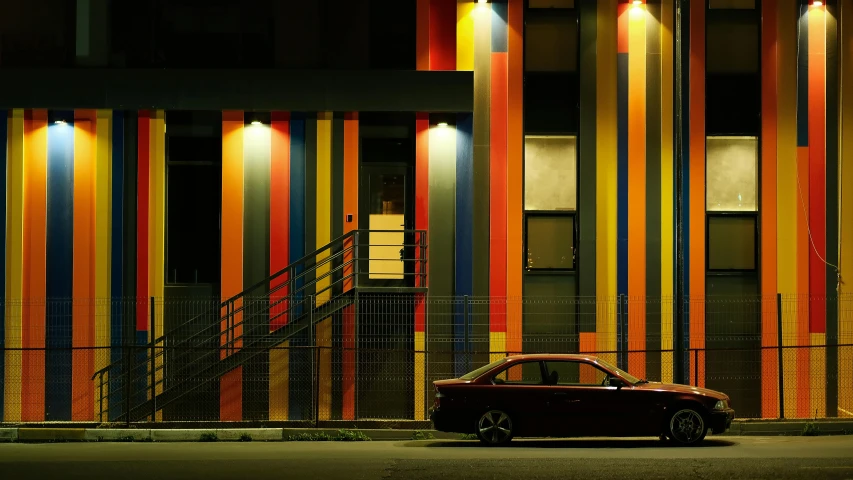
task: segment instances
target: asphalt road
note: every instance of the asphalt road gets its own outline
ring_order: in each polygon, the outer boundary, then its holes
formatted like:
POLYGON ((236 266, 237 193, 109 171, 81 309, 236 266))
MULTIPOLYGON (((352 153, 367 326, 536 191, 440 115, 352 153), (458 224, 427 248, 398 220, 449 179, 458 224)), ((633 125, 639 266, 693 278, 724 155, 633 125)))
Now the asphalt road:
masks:
POLYGON ((707 440, 702 446, 691 448, 674 447, 656 440, 634 439, 521 440, 501 448, 481 447, 477 441, 456 441, 277 443, 71 443, 44 444, 0 444, 0 479, 82 479, 149 480, 172 479, 286 480, 297 479, 347 480, 366 479, 608 479, 612 478, 675 479, 747 478, 752 479, 853 479, 853 436, 833 437, 721 437, 707 440))

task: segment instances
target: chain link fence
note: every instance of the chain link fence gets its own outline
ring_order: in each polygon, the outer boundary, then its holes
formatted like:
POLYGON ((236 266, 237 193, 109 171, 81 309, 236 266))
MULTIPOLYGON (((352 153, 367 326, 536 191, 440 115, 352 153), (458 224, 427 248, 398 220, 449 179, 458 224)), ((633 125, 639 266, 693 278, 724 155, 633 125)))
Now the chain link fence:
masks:
POLYGON ((643 379, 694 385, 728 393, 739 418, 796 418, 853 417, 853 296, 826 298, 791 295, 764 297, 711 297, 678 302, 671 298, 523 298, 426 297, 418 294, 358 294, 345 298, 244 298, 228 318, 219 300, 186 298, 7 302, 3 305, 2 418, 4 423, 70 421, 103 423, 228 421, 427 420, 433 394, 432 381, 457 377, 498 357, 527 353, 581 353, 599 356, 643 379))

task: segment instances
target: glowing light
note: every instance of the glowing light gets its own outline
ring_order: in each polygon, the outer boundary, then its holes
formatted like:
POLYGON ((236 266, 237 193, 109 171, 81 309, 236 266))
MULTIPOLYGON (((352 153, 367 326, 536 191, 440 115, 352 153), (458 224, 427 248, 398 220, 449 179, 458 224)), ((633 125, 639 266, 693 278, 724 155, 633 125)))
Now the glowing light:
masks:
POLYGON ((66 123, 66 121, 62 120, 56 120, 54 123, 54 124, 59 125, 65 125, 66 123))
POLYGON ((641 0, 633 0, 633 5, 638 6, 643 4, 643 1, 641 0))
POLYGON ((262 125, 262 122, 261 122, 257 120, 251 122, 251 125, 255 126, 259 126, 262 125))
POLYGON ((812 6, 819 7, 823 5, 823 2, 819 0, 815 0, 814 2, 813 0, 812 6))
POLYGON ((440 127, 447 127, 448 125, 448 123, 446 122, 441 122, 437 124, 439 128, 440 127))
POLYGON ((477 0, 478 5, 479 4, 483 4, 487 2, 489 0, 477 0))

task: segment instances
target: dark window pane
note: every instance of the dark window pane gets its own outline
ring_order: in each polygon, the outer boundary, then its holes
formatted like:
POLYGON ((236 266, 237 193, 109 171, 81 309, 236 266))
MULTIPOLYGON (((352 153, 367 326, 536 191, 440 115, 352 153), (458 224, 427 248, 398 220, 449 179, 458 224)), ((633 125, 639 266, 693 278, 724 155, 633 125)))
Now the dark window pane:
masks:
POLYGON ((525 385, 543 385, 543 380, 541 374, 540 362, 525 362, 515 364, 497 374, 494 378, 495 383, 501 383, 525 385))
POLYGON ((578 26, 576 13, 572 10, 562 10, 547 9, 539 11, 530 10, 525 23, 525 70, 530 71, 545 72, 576 71, 578 63, 578 26))
POLYGON ((716 215, 709 217, 708 226, 708 270, 754 270, 756 266, 755 250, 756 242, 756 216, 738 216, 716 215))
POLYGON ((527 216, 527 269, 570 269, 574 267, 573 250, 573 229, 574 217, 569 215, 559 216, 537 216, 527 216))
POLYGON ((219 226, 221 179, 221 164, 211 165, 172 165, 168 166, 167 205, 167 283, 218 283, 220 262, 220 230, 219 226))

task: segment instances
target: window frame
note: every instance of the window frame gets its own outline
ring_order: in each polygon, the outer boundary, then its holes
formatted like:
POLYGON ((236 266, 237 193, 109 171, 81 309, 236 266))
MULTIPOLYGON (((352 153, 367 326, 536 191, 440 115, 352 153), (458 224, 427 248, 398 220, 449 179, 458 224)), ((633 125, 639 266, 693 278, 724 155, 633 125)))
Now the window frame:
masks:
POLYGON ((578 256, 578 231, 577 210, 529 210, 524 212, 523 241, 522 259, 525 273, 532 274, 569 273, 573 273, 577 271, 578 256), (552 217, 571 218, 572 222, 572 229, 573 241, 571 246, 572 254, 572 266, 568 268, 532 268, 528 266, 527 258, 527 254, 529 242, 528 236, 529 218, 543 218, 545 217, 552 217))
POLYGON ((760 271, 760 220, 759 211, 735 212, 728 211, 724 212, 712 211, 706 211, 705 238, 705 269, 708 274, 752 274, 760 271), (753 247, 754 263, 754 267, 750 269, 712 269, 710 262, 710 250, 710 225, 713 218, 751 218, 754 224, 753 233, 754 243, 753 247))
MULTIPOLYGON (((549 361, 544 361, 543 372, 547 381, 548 377, 548 363, 574 363, 578 364, 578 374, 580 378, 580 365, 587 365, 601 372, 609 379, 614 377, 611 373, 594 363, 583 360, 553 360, 549 361)), ((616 388, 614 387, 610 387, 608 381, 608 385, 596 384, 554 384, 546 383, 550 386, 570 388, 616 388)))
POLYGON ((529 387, 540 387, 547 386, 544 364, 544 361, 540 360, 530 360, 524 361, 513 362, 509 365, 505 366, 490 376, 489 381, 491 385, 500 386, 511 386, 516 387, 520 386, 529 387), (522 383, 515 383, 510 380, 506 380, 500 383, 496 382, 497 377, 505 373, 507 377, 509 377, 508 370, 517 366, 521 368, 526 364, 534 364, 534 363, 539 365, 540 383, 538 384, 522 383))

